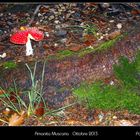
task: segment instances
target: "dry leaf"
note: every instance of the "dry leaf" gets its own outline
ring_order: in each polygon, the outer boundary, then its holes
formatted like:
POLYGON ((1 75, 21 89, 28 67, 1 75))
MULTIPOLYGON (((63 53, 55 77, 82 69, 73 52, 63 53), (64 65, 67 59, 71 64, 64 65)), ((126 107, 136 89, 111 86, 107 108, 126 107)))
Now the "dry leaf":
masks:
POLYGON ((10 92, 10 99, 11 101, 16 103, 17 102, 18 102, 17 98, 17 94, 18 94, 20 93, 10 92))
POLYGON ((74 43, 70 43, 72 44, 69 44, 68 48, 69 47, 68 49, 75 52, 80 51, 78 50, 82 49, 83 46, 79 44, 74 43))
POLYGON ((21 115, 19 115, 16 113, 13 114, 9 119, 9 126, 18 126, 24 123, 25 115, 26 114, 23 110, 21 113, 21 115))
POLYGON ((84 34, 84 39, 90 41, 95 42, 97 40, 95 36, 91 34, 86 34, 85 36, 84 34))
POLYGON ((51 47, 47 44, 44 44, 43 47, 45 49, 49 49, 51 47))
POLYGON ((7 109, 4 109, 2 113, 6 116, 7 116, 11 114, 11 110, 9 108, 5 108, 7 109))
POLYGON ((41 7, 40 10, 41 13, 45 13, 49 12, 49 9, 45 7, 41 7))
POLYGON ((84 41, 85 39, 84 43, 86 46, 90 46, 91 45, 97 40, 95 36, 90 34, 86 34, 85 36, 84 34, 84 41))
POLYGON ((4 51, 5 47, 1 45, 0 46, 0 52, 4 51))
POLYGON ((41 102, 38 106, 36 110, 35 111, 35 115, 40 116, 42 116, 44 113, 44 104, 41 102))
POLYGON ((0 90, 0 95, 1 95, 7 92, 3 90, 0 90))
POLYGON ((75 120, 69 120, 65 122, 69 125, 74 125, 75 124, 75 120))
POLYGON ((140 10, 135 9, 131 11, 132 16, 133 15, 137 15, 140 14, 140 10))
POLYGON ((118 30, 116 31, 115 31, 111 33, 107 36, 106 35, 106 39, 113 39, 120 35, 122 33, 120 32, 122 31, 118 30))
POLYGON ((132 122, 128 120, 117 120, 119 121, 114 121, 114 125, 117 126, 133 126, 133 122, 132 122))
POLYGON ((81 46, 77 46, 79 47, 71 47, 69 50, 76 52, 80 50, 81 48, 81 46))

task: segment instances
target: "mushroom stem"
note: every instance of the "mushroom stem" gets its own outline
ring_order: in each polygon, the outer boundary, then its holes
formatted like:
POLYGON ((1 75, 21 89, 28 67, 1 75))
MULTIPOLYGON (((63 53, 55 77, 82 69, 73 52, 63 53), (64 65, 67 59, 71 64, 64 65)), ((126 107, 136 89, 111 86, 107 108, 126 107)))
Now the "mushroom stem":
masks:
POLYGON ((30 35, 31 37, 30 33, 27 38, 26 49, 26 56, 34 55, 33 54, 33 50, 31 44, 31 42, 30 37, 31 39, 30 35))

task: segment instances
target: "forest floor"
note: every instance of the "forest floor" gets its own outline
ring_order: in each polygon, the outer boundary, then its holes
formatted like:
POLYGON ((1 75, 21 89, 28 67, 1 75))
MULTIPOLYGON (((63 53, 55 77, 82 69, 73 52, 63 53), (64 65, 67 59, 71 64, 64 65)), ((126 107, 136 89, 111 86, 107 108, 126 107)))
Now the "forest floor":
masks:
MULTIPOLYGON (((122 34, 127 30, 133 26, 138 22, 140 18, 139 14, 140 12, 138 8, 135 4, 124 5, 123 11, 120 7, 115 7, 114 11, 109 11, 108 8, 102 10, 98 8, 97 4, 93 3, 63 3, 53 4, 49 3, 49 4, 40 5, 32 4, 0 4, 0 63, 1 67, 7 61, 18 63, 19 62, 26 62, 44 59, 49 56, 62 55, 58 53, 60 52, 67 51, 78 52, 84 49, 92 47, 97 45, 108 40, 113 39, 122 34), (12 34, 16 31, 25 26, 36 27, 40 30, 44 32, 44 39, 40 42, 32 42, 34 50, 34 55, 26 57, 25 53, 25 45, 18 45, 11 43, 9 39, 12 34)), ((6 126, 10 125, 12 126, 16 125, 31 126, 140 126, 140 115, 130 113, 126 110, 120 111, 112 110, 103 110, 97 109, 89 110, 81 104, 76 104, 70 107, 61 110, 56 112, 55 115, 50 114, 42 117, 32 116, 27 117, 24 113, 20 116, 8 108, 2 109, 3 105, 3 102, 0 102, 1 109, 0 114, 0 126, 6 126)), ((4 91, 0 90, 0 95, 4 91)))

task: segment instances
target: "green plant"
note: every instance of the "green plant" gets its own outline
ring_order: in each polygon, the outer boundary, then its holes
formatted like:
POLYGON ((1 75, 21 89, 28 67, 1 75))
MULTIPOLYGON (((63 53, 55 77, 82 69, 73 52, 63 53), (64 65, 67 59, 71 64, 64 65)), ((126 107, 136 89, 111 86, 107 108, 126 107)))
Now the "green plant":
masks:
POLYGON ((140 51, 138 51, 135 58, 134 62, 133 62, 135 65, 137 72, 140 73, 140 51))
MULTIPOLYGON (((28 64, 25 64, 30 74, 30 76, 32 84, 30 90, 26 91, 22 91, 22 95, 27 95, 27 100, 29 101, 25 101, 18 92, 19 91, 17 87, 16 83, 14 80, 14 85, 13 87, 8 89, 5 93, 0 96, 0 100, 3 102, 4 106, 9 108, 13 110, 14 111, 19 114, 24 110, 27 114, 29 116, 34 115, 36 116, 35 112, 38 107, 39 107, 41 101, 43 104, 44 108, 44 112, 43 116, 46 115, 53 115, 61 116, 56 113, 59 112, 59 111, 71 106, 75 104, 75 103, 70 104, 65 106, 64 107, 53 110, 50 110, 50 109, 46 107, 46 104, 43 97, 43 86, 44 78, 45 66, 46 60, 44 63, 41 78, 39 83, 35 78, 36 72, 37 62, 35 63, 33 71, 31 69, 28 64), (13 102, 10 97, 10 94, 8 94, 12 92, 15 94, 13 95, 12 95, 17 101, 18 102, 13 102)), ((4 91, 4 89, 0 88, 0 90, 4 91)), ((1 118, 0 121, 2 121, 1 118)))
POLYGON ((46 110, 46 105, 44 100, 42 96, 43 94, 43 85, 44 77, 45 63, 47 62, 44 62, 43 68, 41 82, 39 86, 38 81, 35 80, 35 76, 37 63, 35 63, 34 69, 32 73, 30 66, 29 68, 28 64, 25 64, 28 69, 29 70, 32 83, 32 85, 30 91, 26 91, 28 92, 29 102, 28 106, 26 106, 28 116, 29 116, 35 112, 36 108, 38 108, 39 105, 42 100, 43 103, 46 110))
POLYGON ((74 95, 83 103, 85 103, 86 107, 89 109, 95 109, 112 110, 126 110, 126 109, 133 113, 135 113, 140 114, 140 96, 139 96, 134 92, 131 91, 126 88, 119 87, 119 89, 117 86, 105 85, 104 83, 100 82, 96 82, 91 84, 90 85, 85 83, 86 84, 81 85, 80 87, 73 90, 74 95))
POLYGON ((137 61, 137 63, 135 62, 129 62, 128 58, 127 58, 123 56, 119 59, 119 61, 118 65, 114 65, 113 68, 115 76, 119 79, 124 86, 131 87, 138 86, 140 84, 140 80, 138 78, 138 70, 137 68, 139 67, 138 62, 140 62, 140 61, 137 61))
POLYGON ((27 21, 26 19, 20 19, 20 24, 24 24, 28 22, 27 21))
POLYGON ((14 88, 9 88, 8 92, 3 95, 0 99, 4 104, 5 106, 10 108, 19 114, 22 110, 27 110, 28 117, 29 116, 35 113, 36 108, 38 108, 40 102, 43 102, 44 104, 45 109, 46 107, 46 105, 42 96, 43 94, 43 83, 45 64, 46 63, 45 61, 43 67, 41 83, 39 85, 38 83, 35 79, 35 76, 37 63, 35 63, 34 69, 32 73, 30 66, 29 68, 28 64, 25 64, 27 68, 30 73, 32 84, 31 89, 28 91, 23 91, 24 96, 25 95, 28 95, 28 98, 29 102, 27 103, 24 101, 18 93, 18 91, 15 81, 14 82, 14 88), (10 98, 9 92, 12 92, 16 94, 14 95, 13 95, 17 101, 17 103, 13 103, 10 98), (5 99, 6 97, 6 101, 5 99))
POLYGON ((4 62, 3 65, 4 69, 13 69, 17 67, 17 64, 13 61, 6 61, 8 62, 4 62))
POLYGON ((88 34, 92 34, 96 37, 97 37, 97 33, 98 29, 96 25, 94 24, 85 24, 87 25, 83 26, 84 30, 84 33, 88 34))

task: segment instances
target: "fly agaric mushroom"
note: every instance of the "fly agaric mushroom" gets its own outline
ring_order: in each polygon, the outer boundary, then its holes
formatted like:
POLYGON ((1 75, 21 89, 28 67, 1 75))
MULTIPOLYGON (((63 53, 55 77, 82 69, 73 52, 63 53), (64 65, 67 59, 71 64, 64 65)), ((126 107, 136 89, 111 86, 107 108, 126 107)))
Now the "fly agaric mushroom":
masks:
POLYGON ((33 55, 33 50, 32 48, 30 39, 34 40, 35 41, 41 41, 44 37, 44 36, 43 32, 39 31, 36 27, 33 27, 29 28, 23 28, 19 31, 18 31, 11 36, 10 39, 11 42, 17 44, 26 44, 26 56, 33 55))

